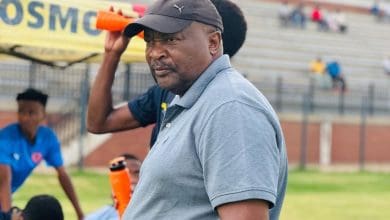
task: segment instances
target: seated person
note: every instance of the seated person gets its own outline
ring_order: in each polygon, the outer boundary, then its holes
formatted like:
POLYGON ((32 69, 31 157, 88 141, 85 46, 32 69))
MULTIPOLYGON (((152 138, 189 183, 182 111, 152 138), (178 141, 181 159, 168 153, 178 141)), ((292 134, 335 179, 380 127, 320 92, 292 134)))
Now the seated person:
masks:
POLYGON ((311 72, 314 79, 320 86, 321 88, 326 89, 330 88, 331 85, 330 78, 326 73, 326 64, 323 62, 321 57, 317 57, 317 59, 312 61, 310 64, 310 72, 311 72))
MULTIPOLYGON (((117 211, 115 207, 115 200, 112 205, 107 205, 92 213, 86 216, 85 220, 119 220, 118 212, 117 211)), ((139 177, 139 173, 141 165, 141 161, 138 158, 131 154, 124 154, 120 156, 122 156, 125 158, 127 167, 128 168, 131 179, 131 183, 132 185, 131 189, 133 190, 136 186, 138 182, 139 177)))
POLYGON ((344 77, 342 73, 340 64, 336 61, 331 61, 327 63, 326 69, 332 80, 332 85, 333 89, 337 90, 338 88, 343 94, 346 90, 346 85, 344 77))
POLYGON ((50 220, 64 220, 64 216, 61 204, 60 203, 55 197, 48 195, 38 195, 31 198, 26 205, 25 209, 23 211, 23 218, 19 219, 21 220, 50 220))
POLYGON ((33 88, 29 88, 16 96, 18 113, 17 114, 18 121, 8 125, 0 130, 0 207, 2 212, 8 212, 12 206, 12 194, 18 190, 36 167, 43 161, 55 169, 60 185, 71 202, 75 210, 79 220, 83 220, 83 213, 79 204, 76 193, 70 178, 63 164, 60 142, 52 129, 41 124, 45 119, 46 113, 45 109, 49 95, 33 88))
POLYGON ((381 21, 382 20, 384 16, 384 12, 382 8, 379 3, 379 0, 375 0, 373 4, 370 9, 370 13, 375 17, 376 17, 377 21, 381 21))
POLYGON ((282 26, 287 26, 289 22, 290 16, 290 9, 288 5, 288 1, 284 1, 280 7, 278 11, 278 15, 280 22, 282 26))
POLYGON ((370 9, 370 13, 375 16, 379 16, 380 12, 380 9, 378 0, 374 1, 374 2, 370 9))
POLYGON ((61 204, 55 197, 48 195, 36 195, 31 198, 27 203, 23 211, 16 207, 12 208, 9 213, 0 213, 0 220, 64 220, 64 216, 61 204))
POLYGON ((338 29, 339 32, 341 33, 345 33, 347 32, 347 28, 348 28, 345 15, 342 11, 338 10, 336 10, 335 19, 338 29))
POLYGON ((317 57, 315 61, 314 59, 310 64, 310 70, 313 74, 322 75, 325 73, 326 68, 326 64, 323 62, 321 57, 317 57))
POLYGON ((294 26, 302 28, 302 29, 306 27, 306 16, 304 11, 304 7, 303 3, 300 3, 298 6, 293 9, 290 15, 290 20, 294 26))
POLYGON ((318 24, 318 30, 322 31, 323 29, 324 31, 328 30, 328 25, 324 15, 319 5, 316 5, 313 9, 311 13, 311 20, 314 22, 318 24))

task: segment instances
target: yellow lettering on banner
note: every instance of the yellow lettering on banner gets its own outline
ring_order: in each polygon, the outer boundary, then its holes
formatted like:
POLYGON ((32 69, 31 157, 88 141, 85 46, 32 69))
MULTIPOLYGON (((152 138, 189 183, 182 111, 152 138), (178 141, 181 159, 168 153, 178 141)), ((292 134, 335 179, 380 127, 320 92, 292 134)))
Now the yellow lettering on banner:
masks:
MULTIPOLYGON (((136 17, 137 13, 132 10, 131 4, 109 2, 105 1, 93 0, 82 1, 78 0, 41 0, 37 1, 23 0, 1 0, 0 5, 0 44, 24 45, 32 47, 53 48, 61 50, 65 50, 80 51, 86 53, 98 53, 103 51, 105 33, 95 28, 96 14, 98 10, 107 10, 112 3, 116 9, 120 8, 128 14, 132 16, 136 17)), ((142 39, 133 38, 131 43, 124 57, 133 57, 135 60, 144 61, 144 43, 142 39)))

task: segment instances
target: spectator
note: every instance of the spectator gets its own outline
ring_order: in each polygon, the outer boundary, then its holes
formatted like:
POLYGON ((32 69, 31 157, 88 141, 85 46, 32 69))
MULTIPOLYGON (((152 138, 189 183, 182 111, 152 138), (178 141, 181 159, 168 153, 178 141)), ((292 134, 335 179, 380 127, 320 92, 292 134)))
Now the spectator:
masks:
POLYGON ((386 20, 386 3, 383 7, 383 5, 380 5, 380 1, 379 0, 375 0, 371 8, 370 9, 370 13, 375 17, 378 22, 385 20, 386 20))
POLYGON ((289 8, 288 1, 283 1, 283 2, 278 11, 278 15, 281 26, 285 26, 284 27, 288 26, 290 19, 290 17, 291 9, 289 8))
POLYGON ((383 9, 382 14, 383 12, 382 20, 386 22, 390 22, 390 1, 389 3, 387 2, 385 3, 384 4, 383 9))
POLYGON ((335 21, 337 25, 337 28, 340 33, 346 33, 347 31, 348 26, 347 25, 346 18, 345 14, 341 11, 340 10, 336 10, 335 17, 335 21))
POLYGON ((326 64, 323 62, 321 57, 318 57, 310 63, 310 70, 313 74, 320 75, 324 74, 326 70, 326 64))
POLYGON ((63 220, 64 216, 60 202, 54 197, 49 195, 36 195, 31 198, 27 203, 24 210, 22 210, 17 207, 12 208, 9 213, 0 213, 0 220, 63 220))
POLYGON ((379 0, 375 0, 373 3, 373 4, 370 9, 370 13, 376 17, 377 17, 377 18, 381 16, 381 14, 380 16, 381 12, 379 4, 379 0))
POLYGON ((321 10, 319 5, 316 5, 313 9, 311 13, 311 18, 312 22, 313 22, 317 23, 318 27, 318 30, 323 31, 327 31, 329 29, 328 26, 326 19, 325 19, 322 11, 321 10))
POLYGON ((341 91, 340 92, 344 93, 346 90, 346 83, 344 77, 342 73, 340 64, 336 61, 331 61, 327 63, 326 69, 332 80, 332 85, 333 89, 337 89, 341 91))
MULTIPOLYGON (((105 206, 94 212, 86 216, 87 217, 83 220, 118 220, 120 219, 117 211, 115 207, 115 201, 113 201, 113 203, 114 204, 105 206)), ((139 177, 139 173, 141 165, 141 161, 135 156, 131 154, 126 154, 121 155, 125 158, 127 167, 131 178, 132 190, 135 188, 138 182, 139 177)))
POLYGON ((321 88, 326 89, 330 88, 331 81, 329 76, 326 73, 326 65, 323 61, 321 57, 316 57, 318 58, 310 62, 310 72, 311 72, 313 77, 314 77, 315 82, 319 84, 321 88))
POLYGON ((299 27, 303 29, 306 27, 306 16, 304 10, 304 5, 302 2, 295 7, 291 13, 290 18, 292 23, 295 27, 299 27))
POLYGON ((61 205, 59 201, 54 197, 49 195, 38 195, 31 198, 26 205, 25 209, 23 211, 23 218, 20 220, 62 220, 65 218, 64 217, 61 205))
POLYGON ((383 62, 384 73, 388 76, 390 76, 390 56, 385 56, 383 62))
POLYGON ((370 10, 371 14, 375 16, 379 22, 380 21, 390 22, 390 2, 382 2, 381 6, 379 3, 379 1, 375 1, 373 5, 370 10))
POLYGON ((40 91, 30 88, 18 94, 16 98, 18 109, 18 122, 11 124, 0 130, 0 203, 1 211, 8 212, 12 206, 11 194, 15 192, 24 182, 39 163, 44 160, 57 171, 59 183, 73 205, 79 220, 83 219, 83 213, 80 207, 76 194, 69 176, 64 168, 62 156, 60 148, 60 143, 55 134, 50 128, 40 125, 45 118, 45 108, 48 96, 40 91))
POLYGON ((337 16, 335 11, 328 13, 325 17, 329 30, 334 32, 338 32, 339 30, 339 28, 336 20, 336 16, 337 16))

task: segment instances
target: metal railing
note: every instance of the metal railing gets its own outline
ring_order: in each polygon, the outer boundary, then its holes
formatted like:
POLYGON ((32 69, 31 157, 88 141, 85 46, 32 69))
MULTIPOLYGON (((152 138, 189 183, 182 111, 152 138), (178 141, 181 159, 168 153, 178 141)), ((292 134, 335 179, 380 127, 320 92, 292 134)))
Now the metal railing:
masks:
POLYGON ((73 100, 67 103, 61 107, 62 111, 49 116, 47 122, 48 126, 53 128, 61 141, 62 145, 66 145, 79 136, 80 126, 80 112, 78 111, 79 107, 77 102, 76 104, 73 100))
MULTIPOLYGON (((287 75, 285 78, 279 78, 274 82, 255 82, 253 83, 269 100, 274 107, 278 112, 302 112, 301 106, 305 96, 307 96, 310 103, 310 113, 346 114, 359 114, 362 97, 367 97, 368 103, 369 115, 388 114, 390 110, 390 90, 389 86, 380 86, 368 83, 364 85, 350 85, 346 93, 337 92, 332 90, 324 90, 312 80, 308 79, 308 83, 291 83, 287 75)), ((93 71, 88 64, 78 64, 66 69, 58 69, 37 64, 24 62, 20 63, 1 63, 0 68, 0 87, 2 96, 14 97, 19 92, 30 86, 40 89, 48 93, 52 100, 62 100, 62 103, 73 102, 79 102, 81 107, 80 100, 82 96, 88 97, 88 93, 93 71)), ((137 64, 120 65, 118 69, 112 90, 114 103, 118 103, 129 100, 146 91, 154 82, 150 74, 147 65, 143 63, 135 63, 137 64)))
POLYGON ((308 83, 302 84, 294 84, 286 82, 288 79, 286 76, 287 80, 279 77, 275 82, 256 82, 254 84, 269 100, 277 112, 285 113, 289 112, 298 113, 303 112, 302 108, 304 101, 308 102, 310 113, 315 114, 323 114, 340 115, 347 114, 360 115, 362 103, 362 98, 367 98, 368 114, 372 116, 375 115, 390 115, 390 88, 385 85, 381 86, 370 83, 355 85, 350 85, 346 92, 341 92, 337 90, 329 89, 324 89, 317 85, 314 80, 308 80, 308 83))
MULTIPOLYGON (((2 97, 8 97, 14 101, 15 94, 30 86, 43 90, 49 94, 53 109, 50 113, 56 116, 48 119, 48 125, 54 128, 59 138, 64 145, 77 138, 81 140, 81 136, 86 133, 86 109, 90 86, 93 76, 90 76, 97 70, 92 68, 92 65, 84 64, 75 65, 66 69, 60 69, 24 62, 16 63, 0 63, 0 89, 2 97)), ((341 115, 345 114, 368 116, 390 116, 390 88, 386 86, 380 86, 372 84, 349 85, 348 91, 344 93, 331 90, 324 90, 312 80, 308 79, 308 83, 293 83, 287 77, 279 78, 274 82, 252 82, 267 98, 278 113, 293 113, 306 115, 313 114, 341 115)), ((114 104, 125 102, 136 97, 145 91, 155 83, 146 64, 142 63, 134 64, 121 64, 118 69, 112 90, 114 104)), ((307 143, 302 142, 301 158, 305 158, 306 147, 307 143)), ((302 130, 302 140, 306 139, 307 131, 302 130)), ((362 155, 361 164, 364 168, 364 159, 362 155)), ((361 151, 364 152, 365 145, 361 145, 361 151)), ((302 159, 301 166, 307 163, 302 159)), ((82 145, 79 149, 82 153, 82 145)), ((82 168, 82 160, 79 164, 82 168)), ((364 138, 364 132, 361 137, 364 138)))

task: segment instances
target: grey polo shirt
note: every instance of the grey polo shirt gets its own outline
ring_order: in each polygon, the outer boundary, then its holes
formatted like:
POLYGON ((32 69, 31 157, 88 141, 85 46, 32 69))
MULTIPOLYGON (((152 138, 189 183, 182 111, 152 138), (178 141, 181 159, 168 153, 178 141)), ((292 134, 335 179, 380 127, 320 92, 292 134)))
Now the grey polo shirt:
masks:
POLYGON ((123 219, 148 220, 164 219, 169 220, 212 220, 219 219, 215 208, 222 204, 250 199, 261 199, 269 202, 271 219, 278 219, 285 192, 287 180, 287 160, 284 139, 277 117, 271 106, 261 93, 235 70, 231 67, 228 56, 224 55, 212 63, 201 75, 183 96, 175 98, 165 114, 157 140, 153 147, 145 159, 141 168, 140 179, 123 219))

